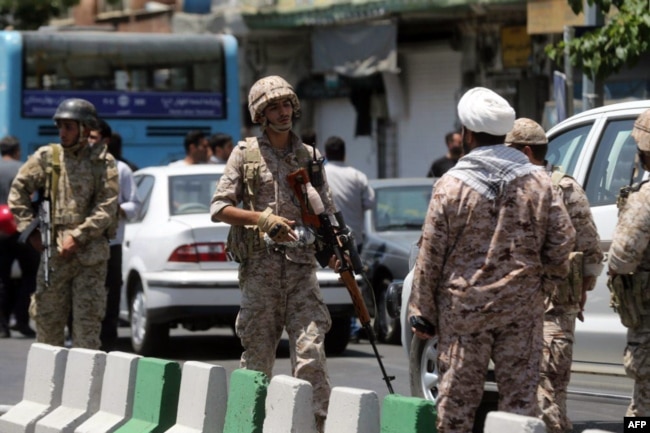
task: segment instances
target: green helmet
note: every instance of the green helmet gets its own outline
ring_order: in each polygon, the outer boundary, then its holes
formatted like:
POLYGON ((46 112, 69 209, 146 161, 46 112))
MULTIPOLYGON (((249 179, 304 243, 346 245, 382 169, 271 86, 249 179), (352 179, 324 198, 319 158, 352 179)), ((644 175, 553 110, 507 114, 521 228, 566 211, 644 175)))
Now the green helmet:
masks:
POLYGON ((631 134, 636 141, 639 149, 645 152, 650 152, 650 109, 640 114, 636 120, 631 134))
POLYGON ((523 145, 527 146, 534 145, 543 145, 548 143, 548 138, 547 138, 543 128, 538 123, 531 119, 527 118, 520 118, 515 120, 512 130, 506 135, 505 142, 506 145, 523 145))
POLYGON ((69 119, 77 121, 81 124, 91 129, 96 129, 98 126, 97 112, 93 104, 83 99, 71 98, 61 102, 56 111, 53 117, 55 124, 59 120, 69 119))
POLYGON ((263 116, 263 112, 269 103, 273 102, 279 99, 289 98, 293 106, 293 111, 295 118, 300 117, 300 104, 298 98, 291 85, 280 76, 269 76, 258 80, 253 85, 249 93, 248 100, 248 104, 251 117, 253 123, 260 123, 263 116))

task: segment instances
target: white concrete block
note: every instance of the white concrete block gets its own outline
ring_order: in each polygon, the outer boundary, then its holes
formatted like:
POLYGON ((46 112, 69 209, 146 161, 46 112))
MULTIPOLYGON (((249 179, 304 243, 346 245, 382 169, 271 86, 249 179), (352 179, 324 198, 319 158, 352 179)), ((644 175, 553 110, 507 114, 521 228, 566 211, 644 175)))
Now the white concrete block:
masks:
POLYGON ((135 386, 138 360, 142 357, 134 354, 115 351, 107 353, 106 364, 103 376, 99 411, 91 416, 74 430, 75 433, 110 433, 114 431, 131 418, 135 392, 135 386))
POLYGON ((485 423, 484 433, 501 433, 506 432, 529 433, 546 433, 546 428, 544 422, 537 418, 510 413, 497 411, 493 411, 488 413, 485 423))
POLYGON ((61 405, 36 423, 35 433, 73 433, 75 428, 99 410, 100 403, 102 383, 107 353, 96 350, 73 348, 69 352, 65 375, 61 405))
POLYGON ((176 424, 165 432, 168 433, 223 433, 225 421, 227 402, 227 375, 224 367, 196 361, 188 361, 183 364, 176 424))
POLYGON ((263 433, 316 433, 316 429, 313 408, 313 389, 309 382, 284 375, 276 375, 271 380, 268 389, 265 404, 265 417, 263 428, 263 433))
POLYGON ((380 405, 377 394, 373 391, 344 387, 336 387, 332 389, 328 411, 328 416, 326 422, 325 433, 375 433, 380 431, 380 405))
POLYGON ((0 433, 33 433, 37 422, 61 404, 61 400, 67 359, 69 351, 65 348, 38 343, 32 343, 28 354, 23 393, 23 399, 0 418, 0 433))

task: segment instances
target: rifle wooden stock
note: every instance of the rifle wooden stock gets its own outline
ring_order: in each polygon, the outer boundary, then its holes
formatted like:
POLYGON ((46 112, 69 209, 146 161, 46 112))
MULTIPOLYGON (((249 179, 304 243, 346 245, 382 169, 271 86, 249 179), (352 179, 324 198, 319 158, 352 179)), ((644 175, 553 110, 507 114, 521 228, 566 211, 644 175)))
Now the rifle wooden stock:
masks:
POLYGON ((320 227, 320 220, 318 216, 314 214, 310 208, 305 186, 310 180, 307 172, 305 168, 301 168, 287 175, 287 179, 300 203, 301 209, 301 216, 304 224, 312 226, 316 228, 320 227))
POLYGON ((368 310, 362 297, 360 289, 353 274, 349 269, 339 274, 345 285, 351 297, 357 317, 363 326, 368 325, 371 321, 368 310))

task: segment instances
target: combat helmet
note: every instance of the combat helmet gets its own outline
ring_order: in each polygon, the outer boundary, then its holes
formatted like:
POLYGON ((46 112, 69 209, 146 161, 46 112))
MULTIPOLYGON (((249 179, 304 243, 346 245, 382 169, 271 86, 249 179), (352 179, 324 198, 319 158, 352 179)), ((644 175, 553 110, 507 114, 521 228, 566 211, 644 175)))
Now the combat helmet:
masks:
POLYGON ((527 118, 519 118, 515 120, 512 130, 506 134, 505 145, 522 145, 526 146, 537 145, 544 145, 548 143, 548 139, 543 128, 538 123, 531 119, 527 118))
POLYGON ((650 108, 639 115, 635 122, 631 135, 636 141, 639 149, 644 152, 650 152, 650 108))
POLYGON ((61 102, 56 111, 53 117, 55 124, 59 120, 69 119, 78 121, 81 124, 91 129, 96 129, 98 126, 97 112, 93 104, 83 99, 75 98, 71 98, 61 102))
POLYGON ((0 207, 0 237, 13 235, 17 230, 17 226, 13 215, 8 205, 2 204, 0 207))
POLYGON ((248 104, 251 117, 253 123, 261 123, 264 109, 272 102, 279 99, 288 98, 293 106, 293 113, 295 118, 300 118, 300 103, 296 94, 292 86, 280 76, 269 76, 260 79, 253 84, 249 93, 248 100, 248 104))

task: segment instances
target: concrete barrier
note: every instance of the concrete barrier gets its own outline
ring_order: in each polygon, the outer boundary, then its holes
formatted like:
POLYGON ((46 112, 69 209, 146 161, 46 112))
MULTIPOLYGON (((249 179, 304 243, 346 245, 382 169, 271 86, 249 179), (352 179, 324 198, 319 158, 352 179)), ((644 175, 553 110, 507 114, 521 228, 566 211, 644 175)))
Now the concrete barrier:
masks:
POLYGON ((38 343, 32 344, 28 353, 22 400, 6 412, 0 419, 0 432, 7 433, 33 433, 37 421, 38 421, 60 405, 64 382, 65 370, 69 349, 38 343))
POLYGON ((98 411, 75 429, 75 433, 112 433, 132 417, 137 367, 140 356, 133 354, 115 351, 107 354, 105 371, 103 376, 100 406, 98 411))
POLYGON ((194 361, 188 361, 183 364, 176 424, 165 433, 223 433, 227 403, 227 383, 225 367, 194 361))
MULTIPOLYGON (((23 400, 0 418, 0 433, 32 433, 47 416, 42 413, 71 412, 71 406, 92 406, 97 399, 91 383, 102 381, 99 411, 76 428, 74 432, 163 433, 311 433, 315 431, 312 403, 312 389, 309 383, 289 376, 277 375, 270 381, 263 373, 247 370, 232 371, 229 392, 224 367, 188 360, 181 371, 179 363, 153 358, 140 358, 135 355, 113 352, 106 356, 103 352, 61 348, 34 343, 29 351, 23 400), (125 421, 119 426, 104 428, 99 415, 112 420, 118 418, 125 421), (68 391, 82 375, 81 389, 68 396, 68 391), (95 364, 103 354, 106 360, 106 367, 101 373, 95 364)), ((419 398, 390 395, 384 398, 381 410, 377 396, 373 391, 335 386, 332 391, 324 433, 428 433, 435 431, 436 413, 433 402, 419 398)), ((484 433, 545 433, 544 424, 539 419, 501 412, 489 412, 484 433)), ((47 433, 71 431, 68 423, 62 422, 59 428, 47 427, 47 433)), ((588 430, 583 433, 608 433, 601 430, 588 430)))
POLYGON ((106 353, 101 351, 87 349, 75 348, 70 349, 65 372, 61 405, 39 420, 36 424, 35 433, 73 433, 75 428, 99 410, 102 384, 106 359, 106 353))
POLYGON ((160 433, 172 427, 176 421, 181 374, 180 365, 176 362, 153 358, 143 358, 138 361, 133 411, 132 417, 123 425, 117 429, 115 433, 160 433))

